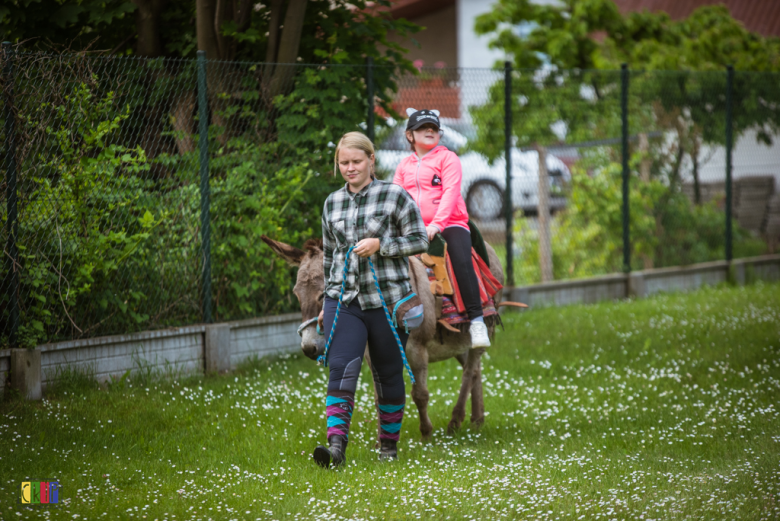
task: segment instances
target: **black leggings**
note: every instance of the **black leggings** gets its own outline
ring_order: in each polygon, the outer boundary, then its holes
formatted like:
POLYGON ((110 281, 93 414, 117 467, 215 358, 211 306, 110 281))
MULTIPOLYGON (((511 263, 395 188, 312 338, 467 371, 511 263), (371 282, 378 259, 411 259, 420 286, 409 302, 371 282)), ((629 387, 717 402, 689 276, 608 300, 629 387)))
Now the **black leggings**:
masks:
MULTIPOLYGON (((359 376, 366 344, 367 342, 371 361, 371 368, 379 399, 393 399, 405 397, 405 386, 403 376, 404 368, 399 348, 382 308, 363 310, 355 297, 349 305, 341 307, 328 358, 330 373, 328 391, 348 391, 355 392, 359 376)), ((338 304, 337 300, 326 296, 324 304, 324 328, 326 340, 330 333, 338 304)), ((402 329, 396 329, 405 349, 409 335, 402 329)))
POLYGON ((441 234, 447 243, 447 248, 452 266, 469 319, 472 320, 483 315, 479 285, 473 265, 471 252, 472 247, 470 231, 458 226, 447 227, 441 234))

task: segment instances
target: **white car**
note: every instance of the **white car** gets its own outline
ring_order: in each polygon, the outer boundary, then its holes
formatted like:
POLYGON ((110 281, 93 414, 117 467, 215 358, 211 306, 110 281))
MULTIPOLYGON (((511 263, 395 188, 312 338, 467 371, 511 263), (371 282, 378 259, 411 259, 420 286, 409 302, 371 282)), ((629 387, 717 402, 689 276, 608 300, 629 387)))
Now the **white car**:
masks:
MULTIPOLYGON (((483 155, 472 151, 460 154, 460 150, 465 147, 468 139, 458 132, 443 124, 443 133, 440 143, 460 155, 463 174, 461 190, 470 216, 479 222, 503 218, 504 214, 504 192, 506 185, 506 163, 503 157, 499 158, 491 165, 483 155)), ((536 214, 538 209, 538 153, 534 151, 522 151, 514 147, 511 154, 512 160, 512 197, 514 209, 520 209, 527 214, 536 214)), ((399 125, 378 136, 377 162, 379 171, 384 173, 383 178, 391 179, 398 164, 412 152, 406 139, 403 125, 399 125)), ((571 181, 570 171, 563 162, 552 154, 548 154, 546 163, 549 177, 549 204, 551 212, 557 211, 566 206, 565 188, 571 181)))

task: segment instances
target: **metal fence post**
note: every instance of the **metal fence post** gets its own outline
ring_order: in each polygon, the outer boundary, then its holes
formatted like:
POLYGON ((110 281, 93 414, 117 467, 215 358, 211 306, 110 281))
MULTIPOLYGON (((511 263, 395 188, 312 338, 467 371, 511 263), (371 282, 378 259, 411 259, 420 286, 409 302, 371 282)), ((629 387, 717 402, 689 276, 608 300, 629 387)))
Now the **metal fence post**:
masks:
POLYGON ((621 116, 622 138, 622 217, 623 239, 623 271, 628 274, 631 270, 630 260, 630 232, 629 193, 629 151, 628 147, 629 139, 628 116, 628 103, 629 73, 627 63, 621 64, 621 116))
POLYGON ((2 46, 4 55, 4 111, 6 140, 5 145, 6 194, 7 200, 7 241, 6 250, 8 254, 7 263, 9 267, 8 272, 10 276, 9 291, 10 322, 9 339, 9 345, 15 348, 18 344, 18 330, 20 323, 20 309, 18 300, 19 286, 19 269, 17 240, 18 234, 18 206, 16 156, 15 121, 13 92, 14 70, 14 51, 11 42, 3 42, 2 46))
POLYGON ((513 261, 513 215, 512 192, 512 156, 511 152, 512 142, 512 66, 510 61, 505 61, 505 147, 506 169, 506 179, 504 195, 505 226, 506 230, 505 240, 506 252, 506 261, 507 269, 506 276, 507 286, 512 287, 515 285, 513 261))
POLYGON ((374 126, 375 116, 374 89, 373 66, 373 57, 369 56, 367 59, 367 72, 366 76, 367 94, 368 107, 367 108, 367 135, 373 144, 375 138, 375 130, 374 126))
POLYGON ((727 69, 726 115, 726 206, 725 253, 727 262, 732 261, 732 162, 733 130, 733 86, 734 68, 730 64, 727 69))
POLYGON ((199 132, 200 187, 201 203, 200 207, 201 213, 202 279, 202 292, 203 322, 212 323, 211 267, 210 236, 210 203, 208 137, 208 104, 206 66, 206 52, 199 50, 197 54, 198 80, 199 132))

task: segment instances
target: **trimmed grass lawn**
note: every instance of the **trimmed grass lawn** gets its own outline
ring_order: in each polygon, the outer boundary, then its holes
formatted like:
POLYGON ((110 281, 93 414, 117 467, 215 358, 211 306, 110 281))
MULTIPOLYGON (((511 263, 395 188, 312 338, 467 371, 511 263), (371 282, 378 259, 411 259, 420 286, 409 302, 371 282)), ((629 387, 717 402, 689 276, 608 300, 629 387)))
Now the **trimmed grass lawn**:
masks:
POLYGON ((724 287, 634 301, 542 309, 508 315, 494 345, 483 359, 487 421, 479 431, 466 426, 453 437, 444 433, 462 374, 455 360, 432 365, 430 381, 433 440, 421 444, 415 407, 409 398, 397 462, 380 464, 374 449, 376 427, 369 373, 363 369, 348 450, 348 465, 337 471, 318 469, 309 456, 316 445, 325 442, 324 399, 326 376, 324 370, 299 354, 256 360, 231 376, 165 379, 136 376, 101 389, 72 374, 41 403, 25 403, 7 396, 0 407, 0 519, 303 519, 779 519, 780 507, 780 284, 757 284, 740 288, 724 287), (60 507, 27 508, 17 503, 21 481, 60 481, 60 507))

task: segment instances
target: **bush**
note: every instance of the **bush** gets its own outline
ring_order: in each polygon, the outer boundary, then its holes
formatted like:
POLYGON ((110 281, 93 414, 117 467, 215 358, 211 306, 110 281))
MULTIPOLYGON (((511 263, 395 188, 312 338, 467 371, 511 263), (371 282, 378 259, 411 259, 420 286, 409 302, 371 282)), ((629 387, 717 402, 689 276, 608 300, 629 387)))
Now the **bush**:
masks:
MULTIPOLYGON (((629 194, 630 214, 630 233, 632 248, 632 269, 686 265, 725 259, 725 217, 719 200, 695 206, 677 187, 655 179, 645 182, 632 175, 629 194)), ((587 277, 622 272, 623 249, 622 232, 622 172, 620 164, 610 162, 591 176, 581 167, 574 167, 568 207, 554 220, 551 228, 554 274, 556 280, 587 277)), ((518 280, 525 284, 540 281, 538 235, 526 219, 517 219, 515 229, 522 247, 518 269, 518 280)), ((761 240, 753 238, 734 222, 733 252, 735 257, 750 256, 764 253, 766 246, 761 240)))

